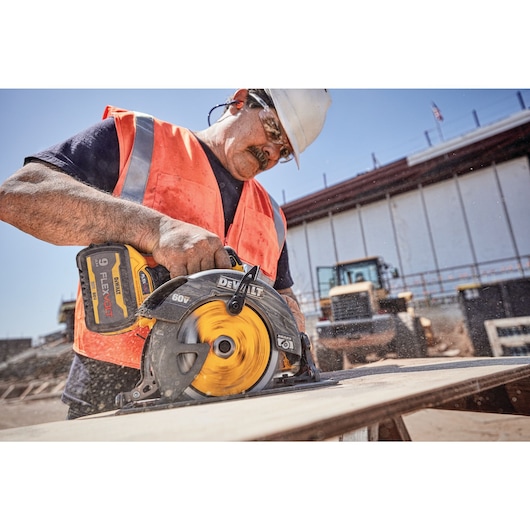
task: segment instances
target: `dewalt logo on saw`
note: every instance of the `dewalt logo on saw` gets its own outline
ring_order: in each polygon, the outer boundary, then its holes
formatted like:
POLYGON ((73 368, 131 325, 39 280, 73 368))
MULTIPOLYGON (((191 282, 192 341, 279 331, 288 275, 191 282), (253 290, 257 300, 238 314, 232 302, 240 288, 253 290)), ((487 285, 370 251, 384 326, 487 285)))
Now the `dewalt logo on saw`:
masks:
MULTIPOLYGON (((223 276, 220 276, 217 282, 217 286, 223 288, 233 291, 235 291, 241 286, 241 281, 231 278, 223 276)), ((264 288, 253 284, 249 284, 245 294, 259 298, 263 297, 264 293, 264 288)))
POLYGON ((92 245, 78 252, 77 259, 85 311, 85 319, 88 329, 100 333, 109 334, 122 333, 130 329, 137 320, 136 311, 146 297, 152 293, 156 288, 169 279, 168 271, 162 267, 149 267, 146 258, 133 248, 127 245, 111 244, 92 245))

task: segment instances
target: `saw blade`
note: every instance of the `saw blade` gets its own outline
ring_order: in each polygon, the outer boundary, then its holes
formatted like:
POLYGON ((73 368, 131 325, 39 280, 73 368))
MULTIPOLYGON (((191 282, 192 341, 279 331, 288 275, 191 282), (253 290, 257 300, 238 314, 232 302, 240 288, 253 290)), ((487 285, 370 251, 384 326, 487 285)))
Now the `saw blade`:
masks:
MULTIPOLYGON (((273 345, 268 327, 257 312, 247 305, 243 309, 238 315, 232 315, 227 310, 225 300, 211 300, 196 308, 182 323, 178 335, 178 340, 187 344, 200 343, 208 343, 210 349, 203 366, 191 385, 184 391, 188 396, 197 399, 206 396, 224 396, 243 393, 252 389, 257 390, 265 388, 274 375, 278 362, 278 351, 273 345)), ((180 362, 185 364, 187 358, 183 355, 180 362)), ((190 364, 195 360, 190 357, 190 364)))

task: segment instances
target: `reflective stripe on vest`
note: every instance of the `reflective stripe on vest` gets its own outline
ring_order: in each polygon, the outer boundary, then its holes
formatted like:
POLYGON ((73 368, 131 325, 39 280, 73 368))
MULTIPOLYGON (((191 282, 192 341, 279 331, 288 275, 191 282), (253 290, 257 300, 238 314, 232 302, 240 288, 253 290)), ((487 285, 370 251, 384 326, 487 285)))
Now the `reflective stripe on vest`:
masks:
POLYGON ((277 203, 269 193, 269 199, 273 208, 274 218, 274 223, 276 230, 279 244, 283 247, 283 242, 285 241, 286 233, 285 227, 281 213, 279 205, 277 203))
POLYGON ((147 115, 135 114, 135 126, 136 130, 131 158, 121 193, 122 198, 138 203, 142 203, 150 170, 153 151, 154 137, 154 121, 153 117, 147 115))

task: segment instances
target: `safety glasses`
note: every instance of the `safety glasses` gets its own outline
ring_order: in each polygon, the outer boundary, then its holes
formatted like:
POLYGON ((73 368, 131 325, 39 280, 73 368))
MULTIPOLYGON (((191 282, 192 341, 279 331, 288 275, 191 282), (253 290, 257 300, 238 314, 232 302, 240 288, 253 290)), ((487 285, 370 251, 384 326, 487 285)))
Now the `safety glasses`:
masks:
POLYGON ((292 151, 287 140, 282 133, 280 126, 273 111, 261 97, 253 93, 249 92, 249 96, 253 98, 262 108, 259 112, 259 117, 268 139, 273 144, 281 146, 280 151, 281 163, 285 163, 291 161, 293 157, 292 151))

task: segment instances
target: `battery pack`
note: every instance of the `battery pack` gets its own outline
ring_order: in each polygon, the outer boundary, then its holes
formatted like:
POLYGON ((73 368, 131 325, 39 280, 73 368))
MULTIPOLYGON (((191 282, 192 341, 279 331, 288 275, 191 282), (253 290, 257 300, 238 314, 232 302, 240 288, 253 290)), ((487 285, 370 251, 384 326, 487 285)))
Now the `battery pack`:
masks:
POLYGON ((85 311, 85 321, 88 329, 95 332, 105 334, 114 334, 126 332, 131 329, 138 319, 136 312, 144 300, 148 296, 165 280, 169 279, 169 274, 162 279, 158 268, 150 268, 145 257, 131 246, 127 245, 109 243, 100 245, 92 245, 80 251, 76 259, 80 277, 80 281, 85 311))

